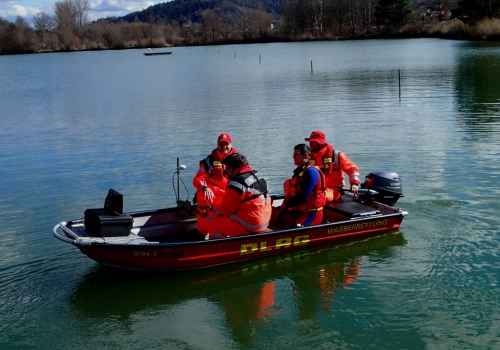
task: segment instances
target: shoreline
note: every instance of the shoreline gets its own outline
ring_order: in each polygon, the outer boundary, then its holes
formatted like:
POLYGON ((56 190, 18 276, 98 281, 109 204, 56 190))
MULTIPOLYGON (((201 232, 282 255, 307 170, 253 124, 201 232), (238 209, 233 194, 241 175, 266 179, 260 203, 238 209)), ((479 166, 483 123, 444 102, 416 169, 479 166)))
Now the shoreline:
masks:
MULTIPOLYGON (((246 38, 208 41, 193 37, 190 42, 170 38, 171 43, 166 43, 167 39, 155 42, 149 41, 141 45, 136 42, 123 43, 114 46, 94 43, 93 47, 83 44, 73 45, 69 48, 62 48, 51 50, 16 50, 10 52, 2 52, 0 47, 0 56, 51 53, 68 53, 75 52, 121 50, 136 49, 157 49, 177 47, 184 47, 246 44, 292 42, 331 41, 364 40, 381 40, 431 38, 449 40, 484 42, 491 42, 500 41, 500 19, 490 19, 482 21, 470 26, 457 19, 441 22, 432 25, 420 26, 413 24, 408 24, 393 32, 366 33, 353 36, 333 36, 326 34, 320 37, 305 33, 291 37, 284 36, 279 32, 270 33, 264 37, 254 38, 246 38)), ((83 41, 75 35, 76 41, 83 41)))

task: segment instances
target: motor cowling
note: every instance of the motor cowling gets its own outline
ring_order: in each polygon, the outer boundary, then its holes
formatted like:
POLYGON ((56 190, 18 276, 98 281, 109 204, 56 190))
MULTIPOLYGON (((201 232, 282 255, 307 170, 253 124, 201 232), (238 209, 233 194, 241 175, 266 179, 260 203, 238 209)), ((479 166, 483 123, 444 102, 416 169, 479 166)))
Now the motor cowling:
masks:
POLYGON ((399 198, 403 197, 401 180, 398 174, 394 172, 387 172, 379 171, 377 172, 372 172, 365 176, 365 181, 361 184, 361 188, 372 190, 376 191, 378 193, 371 196, 373 200, 390 206, 394 206, 399 198))

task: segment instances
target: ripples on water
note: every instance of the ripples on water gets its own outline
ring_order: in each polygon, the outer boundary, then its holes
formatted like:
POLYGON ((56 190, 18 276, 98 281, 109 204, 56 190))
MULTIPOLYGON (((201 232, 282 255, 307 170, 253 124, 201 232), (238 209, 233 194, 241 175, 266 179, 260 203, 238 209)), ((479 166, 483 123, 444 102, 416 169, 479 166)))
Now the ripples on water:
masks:
POLYGON ((381 41, 255 45, 200 48, 175 48, 172 56, 144 58, 141 51, 97 52, 0 57, 2 120, 0 166, 0 209, 3 215, 0 238, 0 295, 2 314, 0 344, 10 347, 66 347, 233 348, 495 348, 499 324, 498 285, 498 203, 499 107, 500 102, 498 46, 435 40, 381 41), (52 238, 49 231, 57 221, 79 218, 87 207, 101 206, 108 188, 114 187, 125 195, 125 211, 174 205, 171 177, 178 156, 188 167, 183 176, 192 198, 191 180, 200 160, 213 148, 217 134, 230 131, 235 145, 270 182, 273 193, 281 192, 282 183, 293 171, 292 148, 314 129, 324 129, 329 139, 357 163, 362 175, 377 170, 397 171, 402 177, 405 196, 398 203, 411 213, 404 221, 401 234, 308 255, 206 271, 162 276, 133 276, 111 272, 95 265, 75 249, 52 238), (256 314, 259 290, 274 287, 274 302, 267 312, 256 314), (401 70, 401 91, 397 71, 401 70))

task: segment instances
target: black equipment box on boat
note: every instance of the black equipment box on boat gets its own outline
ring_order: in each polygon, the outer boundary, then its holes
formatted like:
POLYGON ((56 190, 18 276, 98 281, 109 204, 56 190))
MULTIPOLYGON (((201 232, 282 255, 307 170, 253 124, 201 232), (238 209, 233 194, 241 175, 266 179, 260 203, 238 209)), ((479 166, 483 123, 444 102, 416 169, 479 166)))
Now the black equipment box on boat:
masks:
POLYGON ((132 227, 133 219, 129 214, 123 214, 123 196, 118 192, 110 188, 104 203, 104 208, 94 209, 87 209, 85 212, 84 224, 89 234, 94 237, 105 237, 128 236, 132 227))
POLYGON ((96 237, 104 237, 127 236, 130 234, 133 222, 133 218, 127 214, 106 215, 105 210, 101 208, 97 209, 86 209, 84 223, 89 235, 96 237))

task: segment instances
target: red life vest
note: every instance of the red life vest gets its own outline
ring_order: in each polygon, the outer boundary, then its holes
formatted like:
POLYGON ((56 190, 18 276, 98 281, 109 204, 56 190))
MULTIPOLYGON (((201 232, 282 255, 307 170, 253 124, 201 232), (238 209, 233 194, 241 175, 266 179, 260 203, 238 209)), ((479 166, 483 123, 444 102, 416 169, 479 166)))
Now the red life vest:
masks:
POLYGON ((293 197, 300 191, 303 181, 303 175, 308 169, 312 167, 316 168, 320 176, 317 182, 313 191, 309 195, 305 202, 296 208, 302 211, 321 210, 326 203, 325 190, 325 178, 323 174, 319 168, 311 163, 297 174, 294 175, 289 181, 289 192, 287 196, 293 197))
POLYGON ((212 189, 209 185, 209 179, 213 179, 212 184, 217 186, 224 190, 227 183, 228 175, 224 173, 224 168, 222 164, 222 160, 229 155, 239 152, 233 148, 229 153, 225 154, 220 152, 216 149, 213 150, 212 153, 202 160, 200 162, 200 166, 198 170, 193 179, 193 186, 200 192, 204 186, 210 187, 212 189), (221 180, 224 180, 223 187, 221 185, 221 180))
POLYGON ((200 164, 205 162, 205 166, 208 171, 210 177, 220 178, 224 175, 226 175, 226 179, 228 174, 224 174, 224 167, 222 161, 228 156, 232 154, 238 153, 238 151, 233 147, 229 153, 221 153, 216 147, 210 155, 205 158, 200 164))
POLYGON ((217 148, 212 151, 211 157, 212 155, 212 176, 217 179, 219 179, 223 177, 224 173, 224 166, 222 162, 226 157, 234 153, 238 153, 237 149, 232 148, 230 153, 221 153, 217 148))
POLYGON ((333 159, 334 151, 333 146, 327 143, 322 145, 321 149, 316 152, 311 152, 311 158, 310 162, 320 168, 326 176, 331 175, 333 169, 332 166, 337 168, 334 170, 339 170, 338 165, 338 158, 336 164, 333 163, 333 159))
POLYGON ((349 177, 349 184, 359 184, 359 172, 356 166, 343 152, 333 149, 333 146, 329 144, 324 144, 320 150, 311 154, 311 162, 320 168, 323 172, 325 176, 326 186, 328 188, 344 187, 344 179, 343 172, 347 173, 349 177))

